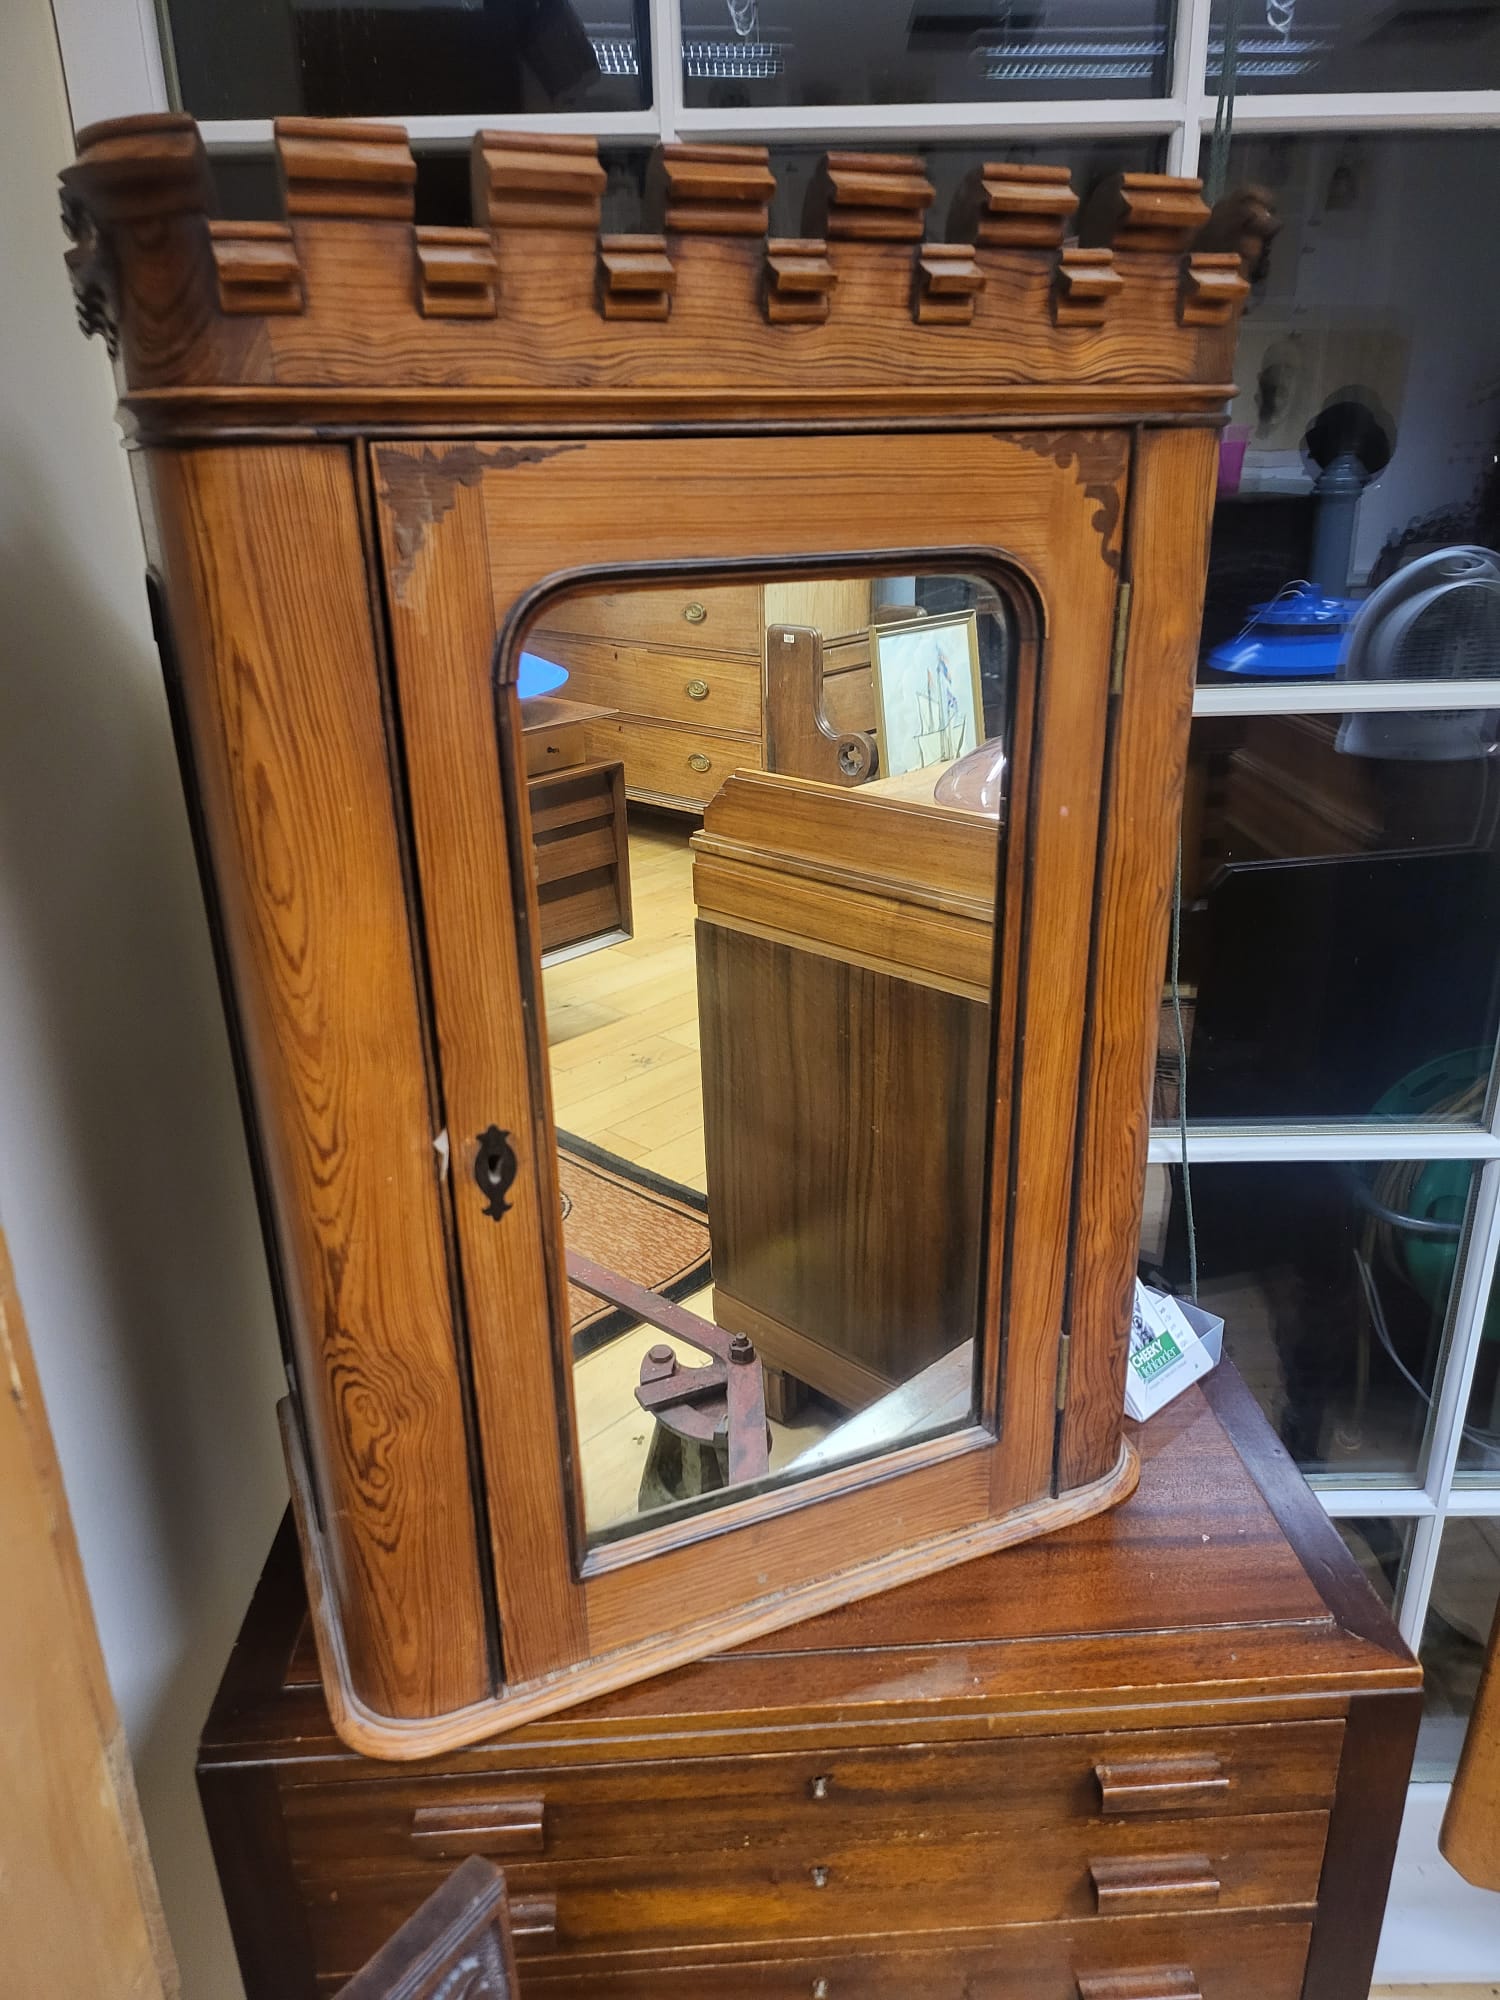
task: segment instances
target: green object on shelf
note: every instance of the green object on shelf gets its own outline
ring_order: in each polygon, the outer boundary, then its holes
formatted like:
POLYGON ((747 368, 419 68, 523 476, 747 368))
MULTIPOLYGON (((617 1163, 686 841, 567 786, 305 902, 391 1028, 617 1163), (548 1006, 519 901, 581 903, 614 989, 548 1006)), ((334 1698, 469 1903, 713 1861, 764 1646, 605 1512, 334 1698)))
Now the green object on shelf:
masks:
MULTIPOLYGON (((1472 1170, 1469 1162, 1445 1159, 1428 1162, 1417 1177, 1405 1210, 1416 1220, 1452 1225, 1454 1233, 1450 1240, 1393 1229, 1404 1266, 1415 1289, 1433 1311, 1444 1311, 1458 1260, 1461 1227, 1467 1208, 1472 1170)), ((1378 1099, 1372 1114, 1375 1118, 1412 1122, 1431 1117, 1436 1106, 1461 1098, 1487 1077, 1493 1056, 1489 1049, 1473 1048, 1439 1056, 1405 1075, 1378 1099)), ((1483 1339, 1500 1339, 1500 1298, 1492 1292, 1482 1327, 1483 1339)))

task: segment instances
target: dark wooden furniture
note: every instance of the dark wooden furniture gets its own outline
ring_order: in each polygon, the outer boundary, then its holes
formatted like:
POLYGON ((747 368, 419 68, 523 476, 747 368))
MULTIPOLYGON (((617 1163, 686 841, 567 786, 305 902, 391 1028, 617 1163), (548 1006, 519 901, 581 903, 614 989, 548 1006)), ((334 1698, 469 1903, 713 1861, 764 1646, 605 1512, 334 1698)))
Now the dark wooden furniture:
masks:
MULTIPOLYGON (((829 154, 812 191, 804 238, 766 240, 771 177, 764 148, 666 147, 654 167, 660 235, 599 236, 604 175, 593 139, 499 132, 475 138, 473 227, 430 228, 415 221, 415 165, 401 128, 284 118, 276 134, 284 213, 249 221, 217 217, 209 163, 192 120, 168 114, 87 129, 62 181, 80 316, 116 350, 188 786, 218 936, 292 1384, 283 1426, 328 1700, 346 1742, 394 1758, 422 1758, 1114 1504, 1135 1482, 1120 1411, 1156 1014, 1216 450, 1245 285, 1236 253, 1195 247, 1209 216, 1196 181, 1123 175, 1086 248, 1063 241, 1075 199, 1054 169, 989 164, 966 193, 967 241, 923 241, 933 189, 912 157, 829 154), (1012 785, 995 978, 983 1276, 969 1422, 874 1458, 733 1491, 724 1505, 591 1542, 579 1472, 556 1153, 540 1027, 542 930, 515 676, 522 643, 582 603, 647 589, 765 593, 773 586, 896 573, 976 576, 1006 600, 1014 622, 1012 785)), ((591 723, 588 758, 630 766, 659 710, 619 749, 591 723)))
POLYGON ((503 1874, 490 1863, 471 1855, 414 1913, 339 1992, 338 2000, 516 2000, 519 1993, 503 1874))
POLYGON ((484 1854, 505 1868, 522 1981, 528 2000, 608 2000, 611 1995, 926 2000, 1366 2000, 1420 1705, 1419 1669, 1242 1385, 1227 1366, 1144 1429, 1141 1489, 1125 1508, 839 1611, 461 1752, 397 1772, 346 1751, 328 1722, 290 1533, 277 1543, 201 1741, 199 1782, 250 2000, 307 2000, 334 1987, 465 1855, 484 1854))

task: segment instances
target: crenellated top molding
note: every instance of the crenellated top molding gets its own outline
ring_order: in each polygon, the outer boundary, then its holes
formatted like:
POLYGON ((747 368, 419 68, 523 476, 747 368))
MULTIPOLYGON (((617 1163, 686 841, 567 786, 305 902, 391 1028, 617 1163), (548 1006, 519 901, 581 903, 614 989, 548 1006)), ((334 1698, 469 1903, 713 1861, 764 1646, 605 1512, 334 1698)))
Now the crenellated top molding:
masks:
POLYGON ((650 234, 600 235, 605 176, 593 138, 485 131, 472 142, 472 222, 443 227, 417 222, 417 170, 402 128, 289 117, 275 127, 284 213, 250 221, 216 219, 211 168, 193 120, 178 114, 121 120, 82 132, 77 160, 61 176, 81 322, 117 347, 126 408, 145 432, 338 424, 359 428, 588 420, 731 421, 912 416, 1083 421, 1218 417, 1228 394, 1234 330, 1249 285, 1233 244, 1258 257, 1275 226, 1260 196, 1209 216, 1197 181, 1130 173, 1097 189, 1070 236, 1078 200, 1064 168, 987 162, 959 192, 942 241, 928 228, 934 192, 917 155, 829 152, 809 189, 800 237, 768 238, 775 182, 764 147, 682 145, 659 148, 646 186, 650 234))

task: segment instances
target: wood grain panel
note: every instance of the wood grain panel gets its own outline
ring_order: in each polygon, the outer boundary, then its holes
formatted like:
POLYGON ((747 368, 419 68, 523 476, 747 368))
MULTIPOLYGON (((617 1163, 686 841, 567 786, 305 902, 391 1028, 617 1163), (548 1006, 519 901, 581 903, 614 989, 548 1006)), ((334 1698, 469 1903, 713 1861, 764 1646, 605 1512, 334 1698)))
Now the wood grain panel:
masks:
MULTIPOLYGON (((1202 1820, 1327 1811, 1334 1797, 1344 1725, 1331 1721, 909 1745, 852 1750, 834 1741, 786 1755, 674 1756, 667 1762, 620 1762, 506 1771, 497 1748, 486 1770, 446 1777, 402 1776, 374 1785, 362 1778, 295 1786, 284 1803, 290 1850, 299 1871, 329 1877, 351 1861, 405 1867, 427 1842, 423 1829, 439 1824, 492 1825, 503 1844, 520 1823, 538 1828, 532 1853, 566 1861, 708 1848, 770 1850, 789 1844, 898 1841, 940 1809, 946 1835, 988 1835, 1022 1846, 1038 1826, 1084 1828, 1096 1852, 1120 1831, 1118 1814, 1102 1809, 1094 1768, 1108 1758, 1213 1756, 1224 1772, 1225 1794, 1198 1807, 1162 1806, 1150 1818, 1186 1829, 1202 1820)), ((463 1849, 500 1855, 499 1845, 463 1849)), ((1200 1835, 1181 1832, 1188 1845, 1201 1845, 1200 1835)))
POLYGON ((1096 1478, 1107 1453, 1101 1432, 1123 1400, 1131 1295, 1139 1243, 1162 971, 1165 959, 1216 461, 1212 433, 1147 431, 1138 438, 1127 563, 1133 580, 1122 690, 1115 703, 1107 822, 1100 857, 1097 915, 1098 941, 1086 1054, 1087 1090, 1071 1247, 1067 1326, 1072 1335, 1067 1406, 1060 1424, 1057 1475, 1060 1489, 1096 1478))
MULTIPOLYGON (((888 1389, 978 1334, 985 1153, 989 1122, 989 1009, 981 1003, 823 955, 737 933, 699 917, 697 951, 710 1221, 715 1285, 808 1336, 813 1360, 850 1358, 888 1389), (780 1075, 774 1094, 764 1088, 768 1073, 780 1075)), ((833 1395, 834 1379, 820 1372, 803 1378, 833 1395)), ((771 1365, 790 1368, 790 1358, 771 1352, 771 1365)))
MULTIPOLYGON (((698 1948, 706 1953, 763 1941, 844 1940, 897 1929, 910 1935, 1082 1919, 1096 1912, 1095 1871, 1154 1885, 1139 1914, 1184 1914, 1204 1903, 1200 1864, 1178 1859, 1182 1825, 1135 1826, 1107 1865, 1090 1854, 1102 1836, 1087 1826, 1032 1824, 1003 1839, 948 1830, 942 1840, 843 1841, 808 1829, 772 1847, 705 1848, 598 1858, 576 1863, 517 1855, 506 1861, 506 1881, 515 1897, 556 1897, 556 1931, 544 1949, 608 1960, 612 1954, 698 1948)), ((1192 1823, 1186 1832, 1202 1843, 1201 1868, 1217 1885, 1214 1907, 1225 1910, 1311 1910, 1323 1856, 1327 1815, 1313 1814, 1192 1823)), ((412 1860, 372 1876, 344 1869, 332 1886, 310 1876, 305 1888, 317 1956, 326 1967, 355 1963, 404 1901, 410 1911, 437 1886, 452 1864, 412 1860)), ((1126 1915, 1125 1892, 1103 1915, 1126 1915)))
POLYGON ((0 1621, 0 1694, 6 1719, 0 1743, 0 1784, 6 1804, 0 1847, 5 1922, 3 1983, 11 1994, 99 1995, 101 2000, 178 2000, 180 1988, 141 1820, 128 1748, 112 1696, 4 1233, 0 1231, 0 1362, 7 1390, 0 1402, 0 1504, 5 1522, 4 1617, 0 1621))
POLYGON ((1300 2000, 1308 1934, 1306 1923, 1280 1916, 1247 1921, 1231 1918, 1096 1920, 1088 1924, 1031 1926, 916 1950, 899 1936, 826 1944, 810 1943, 776 1956, 746 1950, 707 1965, 662 1960, 602 1973, 580 1961, 528 1964, 527 1989, 544 2000, 728 2000, 876 2000, 1080 2000, 1080 1978, 1097 1979, 1093 1993, 1124 2000, 1186 2000, 1194 1988, 1178 1980, 1157 1986, 1134 1982, 1166 1963, 1190 1969, 1204 2000, 1300 2000))
POLYGON ((291 1307, 298 1387, 314 1446, 329 1575, 344 1623, 350 1670, 359 1697, 392 1716, 428 1715, 483 1698, 491 1682, 417 988, 385 746, 379 677, 350 452, 335 447, 250 448, 162 456, 151 465, 191 748, 247 1049, 291 1307))
MULTIPOLYGON (((470 1348, 484 1454, 507 1680, 543 1675, 572 1664, 588 1652, 581 1594, 574 1580, 570 1504, 571 1373, 549 1330, 566 1325, 560 1253, 562 1229, 548 1083, 522 981, 536 974, 541 922, 530 864, 532 837, 513 695, 508 740, 498 742, 489 671, 495 631, 480 494, 471 484, 455 489, 449 510, 390 607, 395 671, 403 717, 412 818, 421 870, 455 1187, 455 1210, 470 1318, 470 1348), (506 1214, 488 1214, 471 1179, 479 1137, 492 1123, 508 1132, 519 1162, 506 1214), (555 1429, 538 1414, 556 1411, 555 1429)), ((389 564, 403 560, 387 486, 380 524, 389 564)))

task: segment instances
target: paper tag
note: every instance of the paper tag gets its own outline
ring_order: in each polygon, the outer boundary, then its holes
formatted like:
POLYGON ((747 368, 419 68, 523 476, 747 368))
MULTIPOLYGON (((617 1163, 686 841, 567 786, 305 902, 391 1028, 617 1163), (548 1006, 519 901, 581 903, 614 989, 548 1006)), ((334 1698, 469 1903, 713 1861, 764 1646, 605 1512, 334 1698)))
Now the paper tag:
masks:
POLYGON ((1168 1295, 1149 1290, 1137 1281, 1135 1286, 1126 1387, 1126 1412, 1137 1421, 1154 1415, 1185 1388, 1211 1370, 1217 1357, 1207 1349, 1177 1302, 1168 1295))

